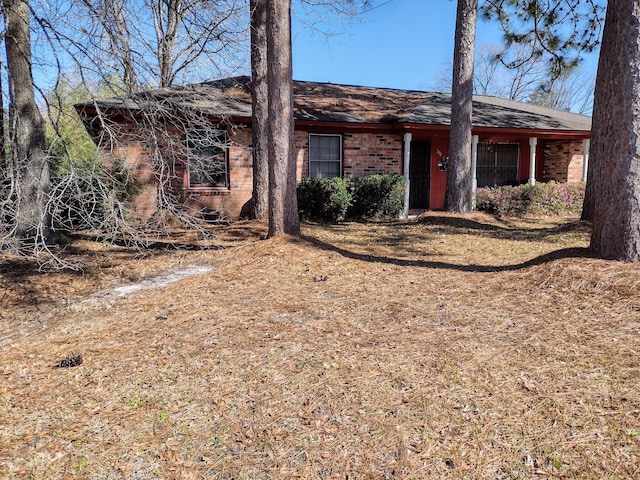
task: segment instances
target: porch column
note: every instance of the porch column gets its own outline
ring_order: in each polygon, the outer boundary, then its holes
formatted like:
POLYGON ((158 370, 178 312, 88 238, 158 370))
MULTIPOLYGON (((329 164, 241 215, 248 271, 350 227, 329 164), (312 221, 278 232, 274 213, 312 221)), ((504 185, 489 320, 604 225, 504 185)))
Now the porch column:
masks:
POLYGON ((408 132, 404 134, 404 155, 403 166, 405 182, 404 203, 404 213, 405 217, 408 217, 409 203, 410 181, 409 176, 409 172, 410 154, 411 148, 412 134, 408 132))
POLYGON ((590 150, 590 139, 584 139, 583 142, 583 159, 584 157, 583 163, 582 182, 585 183, 587 182, 588 166, 590 150))
POLYGON ((535 177, 536 167, 536 159, 537 137, 529 137, 530 151, 530 162, 529 185, 535 185, 536 181, 535 177))
POLYGON ((472 164, 471 168, 472 176, 472 193, 471 197, 472 201, 471 209, 474 210, 476 209, 476 202, 477 180, 477 155, 478 151, 479 135, 473 135, 472 140, 472 158, 471 156, 472 164))

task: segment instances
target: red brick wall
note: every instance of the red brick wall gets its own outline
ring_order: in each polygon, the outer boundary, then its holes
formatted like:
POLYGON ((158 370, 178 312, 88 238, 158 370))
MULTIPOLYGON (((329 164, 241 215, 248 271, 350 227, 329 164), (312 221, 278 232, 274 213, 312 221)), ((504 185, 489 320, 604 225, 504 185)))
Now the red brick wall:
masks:
MULTIPOLYGON (((229 156, 230 185, 228 189, 188 189, 183 154, 177 153, 176 149, 166 148, 159 151, 157 147, 148 143, 149 130, 132 124, 118 125, 118 146, 108 142, 103 143, 107 163, 109 158, 121 158, 141 185, 141 193, 135 200, 133 216, 144 221, 156 212, 158 204, 158 162, 154 160, 154 153, 161 153, 170 167, 164 174, 186 207, 193 212, 218 211, 223 218, 235 219, 248 209, 253 187, 252 181, 251 129, 247 127, 233 130, 229 133, 231 144, 229 156)), ((403 136, 399 134, 344 133, 337 131, 342 134, 343 156, 342 172, 344 177, 357 177, 379 173, 403 173, 403 136)), ((583 160, 582 141, 550 142, 539 141, 537 155, 538 169, 544 168, 543 179, 561 182, 576 182, 581 180, 583 160)), ((438 149, 446 156, 449 141, 446 136, 426 138, 431 142, 431 194, 430 205, 432 209, 442 208, 447 173, 437 170, 438 149)), ((294 138, 297 162, 297 181, 309 175, 309 130, 296 130, 294 138)), ((528 177, 529 147, 527 143, 521 142, 520 179, 525 182, 528 177)), ((181 133, 176 131, 165 137, 165 142, 173 142, 177 146, 182 140, 181 133)), ((162 135, 155 131, 155 139, 162 135)), ((333 133, 325 130, 319 133, 333 133)))
POLYGON ((152 149, 148 143, 149 135, 145 134, 140 127, 133 123, 113 125, 110 137, 105 136, 101 146, 105 154, 103 158, 106 168, 110 169, 115 161, 120 160, 129 171, 138 184, 139 192, 134 203, 130 206, 131 210, 130 214, 132 218, 143 221, 148 219, 157 211, 158 199, 158 179, 154 173, 152 149))
MULTIPOLYGON (((122 158, 142 188, 132 207, 137 218, 147 221, 158 209, 158 167, 152 158, 162 155, 170 166, 164 173, 170 177, 168 182, 191 213, 217 211, 224 218, 235 219, 248 210, 253 188, 252 179, 251 128, 240 128, 230 132, 229 169, 229 189, 189 189, 184 152, 179 153, 179 144, 184 141, 182 132, 172 132, 172 138, 166 137, 167 144, 173 142, 175 147, 159 148, 145 144, 146 139, 151 137, 148 127, 131 123, 120 125, 114 136, 118 142, 117 147, 105 141, 102 148, 109 156, 122 158)), ((383 134, 352 133, 342 134, 343 146, 343 177, 357 177, 379 173, 402 173, 403 135, 383 134)), ((295 143, 298 181, 309 175, 309 131, 295 130, 295 143)))
POLYGON ((163 178, 167 189, 180 198, 183 205, 193 213, 215 211, 225 218, 235 219, 239 217, 244 205, 251 198, 252 184, 251 129, 239 128, 229 132, 231 146, 229 150, 230 184, 229 189, 188 189, 186 164, 181 147, 184 141, 182 132, 174 131, 165 136, 165 132, 152 132, 146 125, 129 122, 115 126, 109 138, 105 136, 102 145, 105 163, 110 164, 117 158, 121 159, 140 185, 140 193, 136 197, 131 207, 133 217, 142 221, 148 220, 158 210, 158 195, 160 178, 163 178), (158 145, 149 144, 149 138, 154 138, 158 145), (159 160, 162 155, 165 162, 161 167, 159 160))
POLYGON ((294 139, 296 154, 297 169, 296 176, 298 183, 304 178, 309 176, 309 133, 306 131, 296 130, 294 133, 294 139))
MULTIPOLYGON (((358 177, 381 173, 402 173, 402 161, 403 139, 401 135, 357 133, 344 134, 340 132, 334 132, 342 135, 343 158, 342 167, 343 177, 358 177)), ((316 132, 310 131, 295 130, 295 144, 298 166, 297 177, 298 181, 309 175, 309 135, 316 132)))
POLYGON ((381 134, 343 134, 343 177, 354 178, 375 174, 390 173, 402 174, 403 137, 399 135, 381 134))
POLYGON ((584 161, 582 140, 577 141, 551 142, 546 142, 544 152, 544 170, 543 177, 544 181, 568 182, 570 183, 582 181, 582 176, 584 161))

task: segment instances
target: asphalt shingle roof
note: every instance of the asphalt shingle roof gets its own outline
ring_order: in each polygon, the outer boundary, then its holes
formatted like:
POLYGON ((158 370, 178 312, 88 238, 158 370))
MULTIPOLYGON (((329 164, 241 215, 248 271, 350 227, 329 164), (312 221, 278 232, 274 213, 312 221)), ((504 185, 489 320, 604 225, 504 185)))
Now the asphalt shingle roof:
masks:
MULTIPOLYGON (((451 96, 447 94, 418 91, 300 81, 294 81, 294 113, 297 120, 332 122, 383 124, 403 123, 445 126, 450 124, 451 96)), ((99 109, 136 110, 161 107, 173 110, 187 110, 220 117, 251 118, 251 100, 249 87, 250 77, 242 76, 195 84, 146 91, 123 97, 118 97, 77 105, 79 109, 95 106, 99 109)), ((473 123, 475 127, 511 128, 520 129, 586 131, 591 130, 591 117, 493 97, 475 95, 473 105, 473 123)))

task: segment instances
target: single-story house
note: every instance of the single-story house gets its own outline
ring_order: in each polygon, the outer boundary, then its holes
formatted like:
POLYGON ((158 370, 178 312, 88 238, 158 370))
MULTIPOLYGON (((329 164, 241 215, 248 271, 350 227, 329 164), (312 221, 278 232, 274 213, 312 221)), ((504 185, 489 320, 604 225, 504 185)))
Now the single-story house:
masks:
MULTIPOLYGON (((184 208, 200 211, 216 211, 230 219, 238 218, 250 202, 252 191, 252 153, 250 77, 242 76, 197 84, 160 89, 76 105, 76 109, 89 132, 104 152, 106 161, 119 159, 133 174, 142 189, 134 201, 137 214, 141 219, 149 218, 163 201, 179 202, 184 208)), ((355 177, 388 172, 404 175, 408 179, 407 195, 409 212, 442 209, 446 182, 446 161, 449 139, 451 98, 449 94, 300 81, 294 81, 295 142, 298 181, 304 177, 355 177)), ((488 96, 473 96, 473 160, 477 187, 544 181, 576 182, 585 180, 591 125, 591 117, 488 96)))

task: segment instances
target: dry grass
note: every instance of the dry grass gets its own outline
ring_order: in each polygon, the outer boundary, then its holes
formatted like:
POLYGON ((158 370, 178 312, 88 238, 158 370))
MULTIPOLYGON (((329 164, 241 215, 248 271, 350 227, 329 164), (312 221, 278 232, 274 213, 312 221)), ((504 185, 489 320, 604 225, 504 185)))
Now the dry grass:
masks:
POLYGON ((154 250, 143 258, 126 248, 77 241, 73 255, 89 265, 83 275, 58 272, 40 274, 14 259, 6 259, 0 278, 0 476, 4 478, 354 479, 640 478, 640 266, 590 258, 587 252, 588 228, 579 222, 532 221, 508 224, 480 214, 464 218, 434 213, 410 222, 326 226, 304 225, 302 238, 259 239, 265 225, 244 222, 219 231, 217 239, 229 248, 207 251, 154 250), (212 272, 120 297, 106 293, 114 286, 192 264, 208 264, 212 272), (52 368, 77 357, 83 363, 70 368, 52 368))

